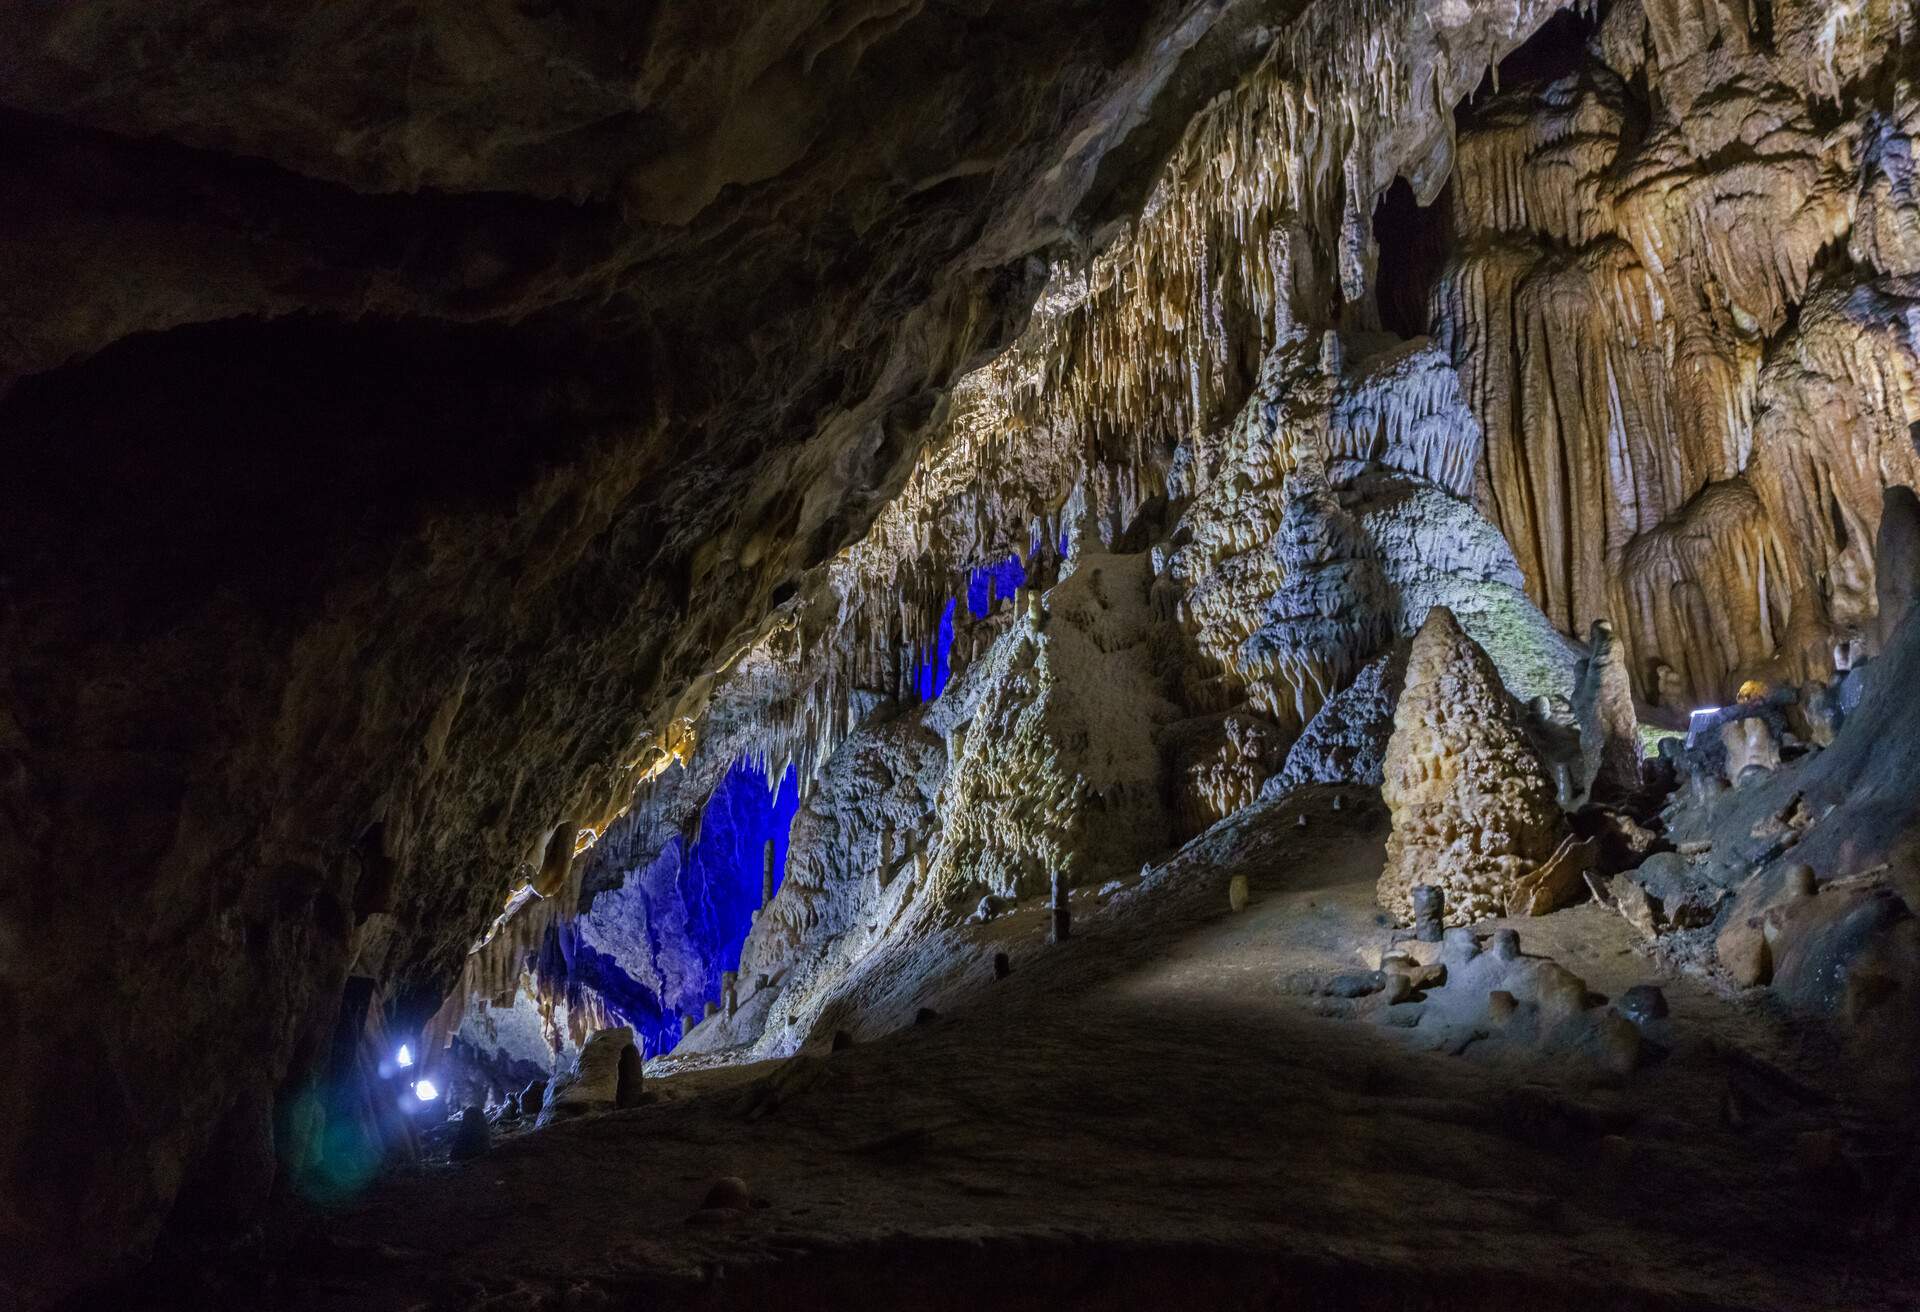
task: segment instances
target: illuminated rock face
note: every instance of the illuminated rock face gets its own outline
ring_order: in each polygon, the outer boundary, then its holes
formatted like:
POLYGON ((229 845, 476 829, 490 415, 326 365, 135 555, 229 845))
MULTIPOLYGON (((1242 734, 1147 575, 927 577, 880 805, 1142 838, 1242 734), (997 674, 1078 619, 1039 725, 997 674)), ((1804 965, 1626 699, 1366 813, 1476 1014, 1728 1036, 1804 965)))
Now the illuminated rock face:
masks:
POLYGON ((1412 922, 1411 888, 1419 883, 1443 889, 1447 923, 1466 924, 1505 913, 1516 885, 1553 854, 1565 831, 1554 790, 1521 727, 1519 716, 1491 661, 1446 609, 1435 607, 1413 641, 1384 764, 1382 793, 1394 820, 1378 894, 1382 905, 1404 924, 1412 922))
POLYGON ((1832 638, 1871 625, 1874 585, 1871 555, 1885 483, 1913 483, 1920 464, 1909 429, 1920 416, 1920 361, 1912 328, 1917 244, 1912 139, 1920 118, 1909 80, 1893 76, 1885 101, 1834 120, 1834 89, 1885 79, 1892 48, 1912 39, 1913 12, 1897 4, 1775 3, 1760 29, 1728 10, 1670 0, 1608 4, 1594 24, 1566 17, 1527 73, 1463 109, 1446 219, 1451 248, 1429 303, 1431 328, 1459 366, 1470 405, 1487 431, 1486 492, 1536 597, 1555 624, 1572 633, 1611 617, 1641 697, 1657 700, 1655 664, 1667 665, 1692 705, 1724 704, 1743 677, 1769 669, 1794 682, 1828 674, 1832 638))

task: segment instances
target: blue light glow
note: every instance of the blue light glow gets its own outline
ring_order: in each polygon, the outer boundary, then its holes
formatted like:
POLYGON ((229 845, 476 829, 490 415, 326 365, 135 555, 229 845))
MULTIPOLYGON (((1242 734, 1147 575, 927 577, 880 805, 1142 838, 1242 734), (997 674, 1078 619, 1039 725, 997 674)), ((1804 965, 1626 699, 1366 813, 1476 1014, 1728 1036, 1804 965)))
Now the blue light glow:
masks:
MULTIPOLYGON (((972 570, 965 593, 968 610, 976 619, 988 615, 997 599, 1010 596, 1026 582, 1026 572, 1018 555, 1011 555, 1004 560, 972 570)), ((951 675, 951 655, 957 599, 950 599, 945 607, 933 647, 917 652, 915 691, 921 701, 933 700, 944 692, 951 675)))
POLYGON ((971 574, 967 594, 968 608, 975 618, 987 616, 997 599, 1011 596, 1026 582, 1026 572, 1019 555, 1010 555, 1004 561, 975 569, 971 574))
POLYGON ((950 677, 950 657, 953 638, 953 620, 956 602, 950 599, 946 604, 933 649, 929 652, 923 648, 916 675, 916 689, 922 701, 932 700, 942 694, 950 677))
POLYGON ((597 993, 618 1023, 632 1025, 647 1057, 670 1051, 681 1038, 680 1015, 700 1015, 706 1001, 719 999, 722 973, 739 968, 741 950, 754 913, 761 904, 764 844, 774 842, 775 893, 783 881, 792 821, 799 807, 797 770, 790 765, 774 792, 761 768, 742 761, 734 765, 713 792, 702 813, 697 842, 676 836, 648 868, 630 874, 629 885, 649 891, 645 931, 656 959, 673 963, 663 974, 673 987, 666 997, 629 975, 613 958, 578 940, 570 926, 551 933, 541 952, 541 969, 565 978, 570 1001, 585 987, 597 993))

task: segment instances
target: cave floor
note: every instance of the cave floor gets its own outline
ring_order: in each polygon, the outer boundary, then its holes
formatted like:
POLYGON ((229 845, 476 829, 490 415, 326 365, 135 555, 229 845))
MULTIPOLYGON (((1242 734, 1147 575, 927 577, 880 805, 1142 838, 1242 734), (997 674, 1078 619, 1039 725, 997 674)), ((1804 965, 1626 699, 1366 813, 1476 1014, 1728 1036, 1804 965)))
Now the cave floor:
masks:
POLYGON ((1015 971, 923 1024, 843 1051, 653 1078, 650 1105, 507 1139, 481 1160, 396 1173, 343 1210, 283 1209, 256 1255, 197 1274, 195 1301, 312 1309, 603 1307, 1318 1307, 1483 1308, 1492 1296, 1544 1308, 1913 1308, 1913 1213, 1894 1214, 1886 1191, 1797 1169, 1799 1135, 1832 1129, 1871 1143, 1874 1121, 1821 1084, 1818 1048, 1779 1022, 1684 978, 1660 977, 1616 914, 1591 906, 1520 924, 1525 951, 1553 954, 1604 994, 1654 980, 1672 1004, 1664 1057, 1626 1078, 1474 1044, 1459 1056, 1424 1050, 1420 1032, 1335 1017, 1283 981, 1305 969, 1354 969, 1356 944, 1385 942, 1371 899, 1385 830, 1378 811, 1315 794, 1257 808, 1098 909, 1087 899, 1071 945, 1045 947, 1038 907, 960 934, 1011 951, 1015 971), (740 1175, 763 1205, 719 1225, 694 1215, 715 1177, 740 1175), (1235 868, 1251 875, 1252 906, 1230 914, 1224 886, 1235 868))

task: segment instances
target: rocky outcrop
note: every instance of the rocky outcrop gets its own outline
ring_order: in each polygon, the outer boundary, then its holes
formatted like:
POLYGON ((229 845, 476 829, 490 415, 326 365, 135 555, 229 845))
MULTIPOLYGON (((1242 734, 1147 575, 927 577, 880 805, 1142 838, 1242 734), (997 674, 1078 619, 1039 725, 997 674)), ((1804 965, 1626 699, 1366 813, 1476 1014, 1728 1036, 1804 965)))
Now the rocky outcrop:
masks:
POLYGON ((1262 795, 1270 798, 1298 786, 1315 783, 1378 786, 1382 783, 1385 757, 1394 726, 1394 714, 1407 668, 1407 643, 1397 643, 1390 651, 1372 660, 1352 682, 1326 703, 1289 750, 1280 773, 1267 783, 1262 795))
POLYGON ((1436 607, 1415 637, 1387 751, 1382 792, 1394 822, 1378 891, 1381 904, 1403 924, 1412 920, 1411 889, 1416 884, 1436 885, 1444 891, 1447 922, 1462 925, 1506 913, 1515 888, 1554 854, 1564 826, 1553 789, 1523 731, 1519 717, 1491 661, 1448 610, 1436 607))
POLYGON ((1884 489, 1881 519, 1875 543, 1876 610, 1874 626, 1875 652, 1890 649, 1901 626, 1920 596, 1920 500, 1912 487, 1901 485, 1884 489))
POLYGON ((632 1030, 624 1026, 590 1034, 571 1067, 557 1076, 547 1087, 537 1123, 543 1127, 558 1120, 638 1106, 642 1097, 643 1062, 632 1030))

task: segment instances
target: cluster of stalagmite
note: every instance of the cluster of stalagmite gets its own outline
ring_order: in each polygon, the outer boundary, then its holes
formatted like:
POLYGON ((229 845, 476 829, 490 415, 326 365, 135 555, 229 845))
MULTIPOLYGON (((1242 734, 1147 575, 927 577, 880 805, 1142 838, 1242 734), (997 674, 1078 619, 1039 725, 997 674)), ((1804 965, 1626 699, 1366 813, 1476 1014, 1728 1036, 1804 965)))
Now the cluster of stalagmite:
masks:
POLYGON ((1463 924, 1506 914, 1517 888, 1553 855, 1565 832, 1555 793, 1492 662, 1447 609, 1435 607, 1414 639, 1384 764, 1382 793, 1394 820, 1378 894, 1381 904, 1403 923, 1412 921, 1412 887, 1423 884, 1442 889, 1448 923, 1463 924))

